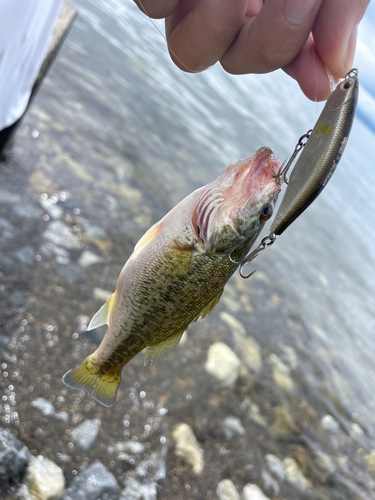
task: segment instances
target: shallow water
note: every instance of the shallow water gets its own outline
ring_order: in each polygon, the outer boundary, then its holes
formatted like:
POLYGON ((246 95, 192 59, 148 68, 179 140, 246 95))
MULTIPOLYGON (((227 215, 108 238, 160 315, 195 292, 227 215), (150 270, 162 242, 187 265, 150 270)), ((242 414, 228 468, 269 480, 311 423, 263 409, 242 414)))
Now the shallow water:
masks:
POLYGON ((96 347, 104 331, 84 332, 88 321, 114 289, 118 274, 140 236, 186 194, 211 180, 229 164, 263 145, 270 145, 279 159, 289 156, 298 138, 310 127, 318 110, 301 95, 296 84, 284 75, 229 77, 217 65, 201 75, 182 74, 169 60, 163 38, 131 2, 75 1, 81 13, 16 136, 14 148, 0 169, 0 384, 1 390, 0 423, 18 436, 34 454, 46 456, 61 466, 68 482, 97 458, 113 472, 121 487, 131 475, 146 483, 157 481, 160 498, 214 498, 218 481, 229 477, 240 491, 246 483, 257 483, 270 498, 373 498, 375 485, 366 457, 375 447, 374 352, 375 227, 368 223, 375 207, 372 191, 375 174, 369 161, 375 134, 357 119, 344 157, 329 186, 309 210, 252 264, 259 270, 248 282, 235 275, 211 316, 189 328, 187 341, 154 365, 144 368, 142 353, 125 368, 116 405, 108 410, 86 395, 66 389, 60 377, 96 347), (253 339, 252 362, 242 359, 242 370, 234 388, 222 388, 204 369, 209 347, 216 341, 226 342, 241 358, 248 339, 253 339), (205 471, 199 478, 175 453, 172 430, 179 421, 189 423, 204 451, 205 471), (282 458, 293 456, 307 480, 305 487, 279 480, 279 492, 265 483, 266 453, 282 458), (102 426, 93 447, 83 454, 72 439, 72 431, 80 422, 99 417, 102 426), (143 452, 127 459, 113 447, 129 439, 143 443, 143 452), (228 439, 223 421, 228 415, 239 418, 246 434, 228 439), (31 402, 43 397, 55 406, 55 414, 45 415, 31 402), (321 452, 331 461, 321 465, 321 452))

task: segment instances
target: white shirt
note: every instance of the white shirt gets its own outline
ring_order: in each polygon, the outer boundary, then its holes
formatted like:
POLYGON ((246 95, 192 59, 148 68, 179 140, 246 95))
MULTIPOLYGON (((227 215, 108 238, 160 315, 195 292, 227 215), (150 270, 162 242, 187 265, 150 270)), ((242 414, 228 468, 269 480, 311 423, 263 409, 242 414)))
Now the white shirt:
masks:
POLYGON ((0 131, 11 125, 21 117, 26 108, 33 85, 37 77, 62 4, 62 0, 0 0, 0 131))

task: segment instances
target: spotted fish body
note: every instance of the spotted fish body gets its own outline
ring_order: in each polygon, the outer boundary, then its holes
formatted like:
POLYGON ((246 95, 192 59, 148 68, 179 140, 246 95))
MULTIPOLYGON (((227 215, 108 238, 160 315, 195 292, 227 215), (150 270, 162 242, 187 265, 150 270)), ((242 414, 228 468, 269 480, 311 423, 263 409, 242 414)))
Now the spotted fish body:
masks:
POLYGON ((211 183, 193 192, 177 205, 142 237, 120 274, 115 292, 94 317, 89 326, 89 330, 108 323, 108 329, 100 346, 77 367, 64 374, 63 380, 69 387, 91 391, 96 400, 107 406, 111 406, 115 400, 122 369, 136 354, 147 347, 146 363, 156 359, 174 347, 190 324, 209 313, 219 300, 225 285, 239 265, 230 260, 239 261, 246 254, 262 229, 265 220, 271 215, 280 187, 275 177, 281 164, 274 159, 270 148, 261 148, 249 157, 231 165, 211 183))

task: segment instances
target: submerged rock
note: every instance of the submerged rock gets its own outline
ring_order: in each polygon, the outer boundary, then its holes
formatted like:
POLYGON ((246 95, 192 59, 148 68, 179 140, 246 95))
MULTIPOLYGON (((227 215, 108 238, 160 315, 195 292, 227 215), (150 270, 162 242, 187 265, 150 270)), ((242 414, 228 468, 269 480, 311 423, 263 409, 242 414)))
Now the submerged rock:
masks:
POLYGON ((276 480, 265 470, 262 470, 261 476, 263 481, 264 487, 267 490, 271 490, 274 495, 278 495, 280 491, 280 487, 276 480))
POLYGON ((242 496, 243 500, 270 500, 269 498, 265 496, 265 495, 257 485, 253 484, 248 484, 244 487, 243 491, 243 495, 242 496))
POLYGON ((97 437, 101 424, 101 420, 97 418, 91 420, 87 420, 75 428, 72 432, 72 436, 73 440, 77 443, 78 447, 84 452, 88 451, 92 446, 97 437))
POLYGON ((233 416, 229 416, 225 418, 223 422, 223 426, 226 436, 227 439, 230 440, 234 438, 238 438, 243 437, 246 433, 246 432, 241 422, 241 420, 233 416))
POLYGON ((286 457, 283 461, 285 469, 286 480, 297 489, 301 492, 305 492, 308 488, 309 484, 307 480, 303 474, 302 471, 296 461, 292 458, 286 457))
POLYGON ((65 486, 65 479, 62 469, 49 459, 41 457, 36 458, 32 457, 27 470, 26 483, 32 499, 43 500, 58 498, 63 494, 65 486))
POLYGON ((152 452, 149 458, 145 459, 138 465, 136 469, 136 473, 138 477, 143 479, 146 483, 156 482, 164 480, 166 476, 166 463, 167 447, 165 444, 162 448, 160 453, 156 452, 152 452))
POLYGON ((204 456, 203 450, 200 446, 191 428, 185 423, 181 423, 176 425, 172 433, 172 435, 176 443, 176 447, 175 451, 177 456, 180 457, 193 467, 193 471, 196 475, 200 475, 203 472, 204 462, 203 456, 204 456))
POLYGON ((285 467, 283 463, 279 458, 274 455, 270 454, 266 454, 266 459, 268 468, 272 474, 282 481, 285 479, 285 467))
POLYGON ((153 482, 145 484, 142 484, 132 477, 129 477, 125 482, 125 489, 123 489, 120 495, 119 500, 157 500, 157 483, 153 482))
POLYGON ((367 469, 370 474, 375 477, 375 450, 372 450, 370 453, 364 456, 364 460, 366 464, 367 469))
POLYGON ((101 499, 112 500, 116 500, 119 490, 118 484, 112 473, 103 465, 99 462, 96 462, 88 467, 85 471, 81 472, 72 482, 65 492, 61 500, 96 500, 101 499))
POLYGON ((277 386, 281 389, 287 392, 293 392, 295 389, 295 384, 293 380, 290 376, 290 368, 275 354, 271 354, 270 359, 273 366, 273 378, 277 386))
POLYGON ((55 409, 52 403, 47 400, 43 398, 39 397, 40 398, 37 398, 31 402, 31 406, 35 407, 43 413, 43 415, 52 415, 55 413, 55 409))
POLYGON ((81 255, 78 261, 79 265, 83 267, 87 267, 93 264, 99 263, 103 263, 104 259, 90 251, 86 250, 81 254, 81 255))
POLYGON ((45 232, 43 233, 43 237, 56 245, 63 247, 69 250, 74 249, 78 249, 82 247, 81 239, 78 235, 73 233, 70 227, 65 224, 61 221, 52 221, 49 225, 45 232))
POLYGON ((235 487, 235 486, 232 481, 228 479, 225 479, 219 482, 217 487, 216 492, 220 500, 240 500, 240 496, 235 487))
POLYGON ((30 459, 30 454, 26 446, 13 436, 8 430, 0 428, 0 492, 8 488, 9 487, 16 486, 21 480, 30 459))
POLYGON ((234 352, 225 344, 221 342, 217 342, 210 346, 208 351, 207 360, 205 366, 205 370, 211 375, 220 381, 223 385, 228 386, 234 385, 240 372, 241 366, 240 360, 234 352))
POLYGON ((335 418, 328 414, 322 417, 321 421, 321 425, 323 429, 327 432, 331 434, 339 434, 340 430, 340 426, 338 422, 335 418))

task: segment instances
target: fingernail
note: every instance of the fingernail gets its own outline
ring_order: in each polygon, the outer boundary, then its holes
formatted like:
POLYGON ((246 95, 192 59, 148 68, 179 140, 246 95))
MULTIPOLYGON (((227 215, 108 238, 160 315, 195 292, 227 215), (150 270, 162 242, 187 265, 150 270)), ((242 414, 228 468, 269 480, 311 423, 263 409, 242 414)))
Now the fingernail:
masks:
POLYGON ((283 13, 286 19, 292 24, 297 25, 302 24, 307 21, 310 17, 312 13, 314 7, 316 3, 316 0, 285 0, 283 7, 283 13))
POLYGON ((349 70, 352 69, 353 62, 355 54, 357 35, 358 26, 356 25, 353 29, 350 35, 348 40, 346 56, 344 62, 344 66, 347 71, 351 71, 349 70))

